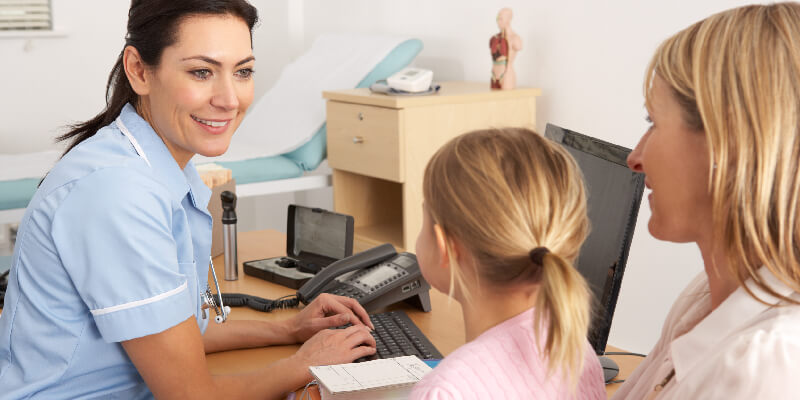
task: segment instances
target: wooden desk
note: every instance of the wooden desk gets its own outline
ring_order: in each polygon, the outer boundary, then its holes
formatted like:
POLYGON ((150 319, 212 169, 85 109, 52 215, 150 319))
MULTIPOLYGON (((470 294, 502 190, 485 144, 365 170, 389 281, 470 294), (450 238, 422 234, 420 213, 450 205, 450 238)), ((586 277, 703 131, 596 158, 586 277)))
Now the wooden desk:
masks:
MULTIPOLYGON (((447 296, 435 290, 430 290, 433 311, 425 313, 404 304, 398 304, 388 309, 403 309, 442 354, 447 355, 465 342, 465 336, 461 308, 457 302, 449 300, 447 296)), ((211 354, 207 356, 209 370, 215 374, 244 372, 253 370, 279 359, 290 356, 298 349, 300 345, 287 345, 254 349, 240 350, 211 354)), ((239 232, 238 239, 238 258, 240 262, 270 257, 285 255, 285 234, 275 231, 239 232)), ((224 293, 245 293, 271 299, 295 293, 294 290, 246 275, 239 264, 239 279, 235 281, 224 281, 224 261, 222 255, 214 258, 221 289, 224 293)), ((263 313, 247 308, 233 308, 230 319, 281 320, 288 318, 297 313, 297 309, 274 311, 270 313, 263 313)), ((627 356, 610 356, 619 364, 621 371, 617 379, 626 379, 639 363, 642 358, 627 356)), ((620 384, 613 384, 606 387, 609 396, 619 388, 620 384)), ((609 345, 608 351, 622 351, 609 345)))
MULTIPOLYGON (((295 290, 245 275, 240 264, 245 261, 285 255, 286 235, 277 231, 239 232, 237 239, 238 243, 239 279, 235 281, 224 281, 224 256, 213 258, 221 290, 225 293, 244 293, 271 299, 295 293, 295 290)), ((432 308, 436 311, 426 313, 405 304, 393 305, 386 310, 403 309, 443 355, 449 354, 466 341, 460 304, 451 300, 445 295, 432 290, 431 295, 432 308)), ((262 348, 230 351, 206 355, 211 374, 236 373, 251 371, 290 355, 297 351, 300 345, 285 345, 262 348)), ((277 310, 267 314, 244 307, 233 308, 229 318, 233 319, 274 321, 286 319, 298 313, 299 309, 277 310)), ((213 279, 209 274, 209 278, 212 283, 213 279)))

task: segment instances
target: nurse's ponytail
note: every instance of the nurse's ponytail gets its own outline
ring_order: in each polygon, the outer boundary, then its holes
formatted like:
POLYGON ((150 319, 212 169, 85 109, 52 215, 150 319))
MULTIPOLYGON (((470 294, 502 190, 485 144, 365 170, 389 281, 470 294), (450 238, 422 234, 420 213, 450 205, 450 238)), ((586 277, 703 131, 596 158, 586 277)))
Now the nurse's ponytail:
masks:
MULTIPOLYGON (((245 0, 132 0, 129 12, 125 47, 130 46, 136 48, 143 62, 149 67, 154 68, 159 65, 160 58, 165 48, 176 42, 179 25, 185 17, 199 15, 231 15, 242 19, 249 26, 252 42, 252 31, 257 21, 257 10, 245 0)), ((93 136, 97 131, 113 122, 127 103, 138 106, 139 98, 128 81, 123 64, 124 47, 112 69, 107 82, 106 93, 106 108, 90 120, 68 126, 69 131, 55 139, 59 142, 71 140, 64 154, 85 140, 93 136)))

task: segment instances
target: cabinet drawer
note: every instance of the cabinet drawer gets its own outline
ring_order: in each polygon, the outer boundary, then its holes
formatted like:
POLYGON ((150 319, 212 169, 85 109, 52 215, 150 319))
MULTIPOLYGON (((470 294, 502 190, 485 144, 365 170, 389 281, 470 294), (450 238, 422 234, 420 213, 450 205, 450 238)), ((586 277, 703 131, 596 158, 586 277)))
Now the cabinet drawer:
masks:
POLYGON ((333 168, 398 182, 402 182, 404 178, 403 174, 402 139, 400 132, 400 110, 371 106, 330 101, 327 105, 327 140, 329 165, 333 168))

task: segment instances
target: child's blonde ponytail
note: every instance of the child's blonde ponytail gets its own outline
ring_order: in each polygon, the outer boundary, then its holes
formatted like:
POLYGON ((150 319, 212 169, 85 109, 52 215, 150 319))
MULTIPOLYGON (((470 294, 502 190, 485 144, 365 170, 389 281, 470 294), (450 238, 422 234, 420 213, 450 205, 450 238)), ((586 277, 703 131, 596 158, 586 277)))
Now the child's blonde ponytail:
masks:
MULTIPOLYGON (((476 271, 479 280, 499 288, 516 285, 540 285, 536 302, 534 331, 539 337, 546 336, 541 353, 548 358, 549 372, 563 372, 575 381, 580 372, 584 354, 589 348, 586 338, 590 319, 590 293, 581 275, 572 265, 589 230, 589 223, 586 211, 586 195, 580 170, 572 157, 560 146, 527 129, 494 129, 468 133, 451 140, 434 155, 426 168, 423 187, 426 208, 434 222, 439 225, 447 238, 456 239, 469 250, 480 269, 476 271)), ((451 269, 451 291, 455 287, 469 299, 469 293, 462 283, 461 268, 455 267, 451 269)))
POLYGON ((548 326, 547 338, 544 347, 544 353, 548 355, 548 365, 551 372, 561 368, 565 371, 582 371, 587 330, 590 322, 590 293, 585 281, 578 271, 567 261, 556 254, 548 252, 542 256, 540 288, 537 295, 534 318, 534 326, 548 326))

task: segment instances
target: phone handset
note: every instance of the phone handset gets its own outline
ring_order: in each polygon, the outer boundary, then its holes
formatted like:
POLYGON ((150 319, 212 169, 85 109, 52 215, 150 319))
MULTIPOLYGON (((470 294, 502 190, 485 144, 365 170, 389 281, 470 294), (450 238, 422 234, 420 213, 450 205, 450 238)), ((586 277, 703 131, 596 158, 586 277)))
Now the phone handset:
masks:
POLYGON ((311 302, 327 284, 337 277, 348 272, 369 267, 389 259, 397 255, 397 253, 393 245, 386 243, 337 261, 327 266, 298 290, 297 297, 303 304, 307 304, 311 302))

